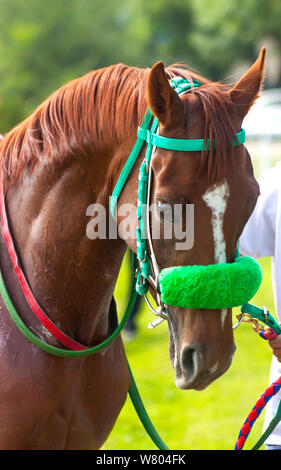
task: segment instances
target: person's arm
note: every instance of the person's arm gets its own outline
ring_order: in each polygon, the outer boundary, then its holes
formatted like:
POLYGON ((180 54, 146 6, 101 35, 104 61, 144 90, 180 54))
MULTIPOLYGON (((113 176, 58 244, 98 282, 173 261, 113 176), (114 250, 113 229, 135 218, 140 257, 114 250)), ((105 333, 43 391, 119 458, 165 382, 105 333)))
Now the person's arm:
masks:
POLYGON ((268 171, 259 179, 260 193, 255 208, 246 225, 239 240, 239 250, 242 255, 250 256, 257 259, 263 257, 274 256, 276 227, 276 215, 278 200, 278 188, 276 175, 274 167, 268 171))
MULTIPOLYGON (((260 195, 258 198, 256 206, 246 225, 239 241, 239 248, 242 255, 251 256, 255 258, 268 257, 273 257, 275 254, 276 225, 278 205, 279 185, 281 185, 280 171, 277 171, 276 168, 272 168, 263 175, 259 180, 260 188, 260 195)), ((267 341, 272 350, 274 356, 281 362, 281 335, 278 335, 275 339, 267 341)))

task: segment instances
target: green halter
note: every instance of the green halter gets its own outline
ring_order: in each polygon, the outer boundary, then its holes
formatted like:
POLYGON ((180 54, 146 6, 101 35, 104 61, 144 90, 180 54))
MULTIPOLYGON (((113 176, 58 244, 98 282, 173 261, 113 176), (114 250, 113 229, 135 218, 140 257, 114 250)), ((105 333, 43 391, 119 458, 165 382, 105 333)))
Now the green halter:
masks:
MULTIPOLYGON (((208 139, 205 143, 204 139, 176 139, 160 136, 155 133, 159 125, 157 118, 153 116, 149 108, 140 127, 138 128, 137 139, 132 151, 120 175, 111 197, 110 208, 113 217, 115 220, 115 211, 118 199, 132 169, 140 153, 145 142, 148 144, 146 155, 146 161, 150 161, 153 146, 159 147, 165 149, 181 151, 199 151, 208 150, 210 144, 208 139), (153 117, 152 125, 151 122, 153 117)), ((170 80, 170 85, 179 95, 188 91, 193 88, 199 87, 203 84, 195 80, 192 83, 187 80, 180 77, 177 77, 170 80)), ((245 131, 243 129, 233 137, 233 145, 236 146, 245 143, 245 131)), ((213 142, 214 148, 215 146, 215 142, 213 142)))
MULTIPOLYGON (((115 211, 118 198, 139 155, 145 142, 147 145, 145 157, 140 167, 139 174, 138 199, 137 218, 138 216, 138 227, 136 232, 137 246, 136 264, 137 274, 136 290, 141 295, 145 294, 148 290, 148 280, 151 275, 151 269, 146 239, 146 224, 143 212, 147 199, 148 177, 149 166, 151 159, 153 147, 159 147, 165 149, 180 151, 201 151, 210 149, 210 142, 203 139, 180 139, 168 138, 161 136, 156 133, 159 123, 156 117, 153 118, 151 111, 149 109, 142 123, 138 129, 137 140, 114 189, 110 203, 111 214, 115 219, 115 211)), ((179 95, 202 85, 199 81, 190 82, 180 77, 177 77, 170 80, 170 85, 179 95)), ((245 132, 243 129, 233 137, 233 146, 239 145, 245 142, 245 132)), ((211 144, 215 147, 215 141, 211 144)))

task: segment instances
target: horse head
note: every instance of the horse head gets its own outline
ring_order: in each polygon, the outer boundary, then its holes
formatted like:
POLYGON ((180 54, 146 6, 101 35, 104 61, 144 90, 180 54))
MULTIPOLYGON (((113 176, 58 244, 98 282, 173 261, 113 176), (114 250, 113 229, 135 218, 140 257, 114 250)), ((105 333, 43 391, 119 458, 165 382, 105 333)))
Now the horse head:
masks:
MULTIPOLYGON (((230 305, 217 302, 221 289, 225 294, 226 286, 207 274, 219 266, 234 267, 238 240, 258 198, 258 187, 240 129, 244 117, 261 90, 264 67, 264 49, 258 60, 231 90, 177 67, 170 67, 165 71, 162 63, 157 63, 151 70, 128 67, 121 64, 94 71, 65 85, 51 95, 24 121, 11 130, 0 142, 1 210, 2 231, 0 256, 1 272, 10 293, 19 315, 13 325, 1 298, 1 324, 0 383, 0 398, 5 401, 0 448, 99 448, 109 434, 126 399, 130 378, 121 338, 116 338, 116 310, 112 296, 127 244, 138 256, 138 289, 149 287, 158 304, 159 312, 168 319, 170 335, 170 357, 176 373, 176 383, 179 388, 203 389, 227 370, 231 363, 234 348, 230 305), (145 154, 150 158, 147 193, 152 209, 146 212, 149 249, 140 255, 136 237, 125 235, 124 215, 118 211, 116 218, 120 236, 107 230, 108 200, 123 171, 147 104, 160 125, 155 133, 139 131, 151 151, 153 146, 151 139, 156 139, 153 152, 145 154), (207 280, 200 288, 188 278, 190 288, 203 298, 208 290, 208 302, 187 304, 184 280, 188 269, 199 265, 207 280), (86 359, 69 361, 46 355, 51 346, 64 355, 104 351, 86 359), (169 288, 166 298, 164 290, 167 269, 171 269, 176 297, 185 297, 184 302, 172 301, 169 288), (168 81, 182 79, 190 82, 189 92, 177 94, 168 81), (35 335, 37 346, 43 342, 43 350, 30 344, 18 329, 20 324, 28 326, 28 339, 35 335), (192 236, 183 242, 181 235, 191 228, 192 236), (177 144, 190 141, 192 145, 187 151, 177 144), (202 144, 200 152, 193 144, 198 138, 202 144), (177 148, 163 145, 176 139, 177 148), (184 275, 180 278, 175 276, 178 267, 184 275), (145 279, 142 264, 147 270, 145 279), (21 406, 23 394, 25 407, 21 406)), ((142 163, 143 152, 142 146, 121 189, 118 204, 135 203, 141 190, 146 188, 147 162, 142 163)), ((139 208, 137 214, 132 212, 128 220, 136 233, 143 219, 139 208)))
MULTIPOLYGON (((149 73, 147 84, 147 100, 152 113, 159 121, 158 135, 168 139, 208 139, 215 142, 215 148, 211 145, 203 151, 182 151, 155 147, 151 160, 152 174, 149 223, 152 236, 152 251, 160 272, 165 268, 181 266, 204 266, 233 262, 241 233, 254 208, 259 192, 259 188, 254 176, 250 157, 244 145, 233 146, 232 137, 240 131, 243 119, 259 94, 263 79, 265 50, 263 48, 258 59, 233 88, 229 89, 220 84, 200 79, 201 85, 179 96, 170 84, 162 62, 156 63, 149 73), (191 240, 186 246, 176 238, 175 233, 185 233, 193 228, 191 240), (155 226, 160 227, 160 237, 153 236, 155 226), (180 208, 184 217, 178 218, 174 207, 180 208), (170 225, 172 237, 165 236, 165 231, 170 225), (188 211, 188 207, 193 207, 193 212, 188 211)), ((231 364, 235 348, 232 326, 232 308, 186 308, 176 305, 167 305, 170 340, 170 358, 176 374, 176 385, 182 389, 203 389, 227 370, 231 364)), ((136 251, 135 243, 129 239, 128 245, 136 251)), ((157 292, 151 287, 151 294, 156 298, 157 292)), ((215 294, 225 286, 217 286, 215 294)))

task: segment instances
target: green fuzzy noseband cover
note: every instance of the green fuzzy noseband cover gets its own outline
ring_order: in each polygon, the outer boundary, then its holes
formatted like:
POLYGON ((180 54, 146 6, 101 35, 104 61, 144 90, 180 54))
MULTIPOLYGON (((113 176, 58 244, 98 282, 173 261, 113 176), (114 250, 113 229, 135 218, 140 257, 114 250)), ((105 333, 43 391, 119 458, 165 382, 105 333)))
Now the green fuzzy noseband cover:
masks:
POLYGON ((236 257, 233 263, 226 263, 203 266, 205 265, 182 266, 166 268, 160 272, 159 281, 161 295, 161 299, 165 304, 184 308, 203 309, 219 309, 230 308, 242 305, 250 300, 255 294, 260 286, 262 279, 262 273, 259 264, 253 259, 249 257, 236 257))

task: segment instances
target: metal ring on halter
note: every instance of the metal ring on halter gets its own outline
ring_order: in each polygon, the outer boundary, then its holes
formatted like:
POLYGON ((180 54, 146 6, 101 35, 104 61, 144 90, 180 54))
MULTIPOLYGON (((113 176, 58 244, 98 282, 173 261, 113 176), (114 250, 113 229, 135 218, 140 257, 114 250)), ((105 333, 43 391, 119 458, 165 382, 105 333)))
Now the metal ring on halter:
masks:
POLYGON ((239 328, 239 326, 243 320, 243 316, 241 314, 241 316, 235 325, 233 325, 232 329, 235 330, 238 326, 239 328))
POLYGON ((159 271, 158 272, 155 279, 155 289, 158 296, 159 294, 159 298, 161 294, 160 291, 159 275, 160 274, 159 271))
POLYGON ((157 316, 159 316, 157 311, 153 308, 148 299, 146 295, 147 294, 144 294, 144 298, 147 305, 152 312, 153 313, 157 316))
POLYGON ((160 317, 164 319, 164 320, 168 320, 168 316, 165 311, 163 311, 162 307, 159 305, 157 308, 157 310, 154 309, 150 303, 145 293, 144 295, 145 301, 147 305, 152 312, 153 313, 158 317, 160 317))
POLYGON ((153 289, 157 290, 156 289, 156 286, 154 278, 151 276, 148 277, 148 282, 152 285, 153 289))

